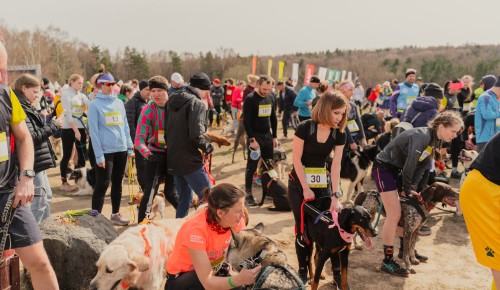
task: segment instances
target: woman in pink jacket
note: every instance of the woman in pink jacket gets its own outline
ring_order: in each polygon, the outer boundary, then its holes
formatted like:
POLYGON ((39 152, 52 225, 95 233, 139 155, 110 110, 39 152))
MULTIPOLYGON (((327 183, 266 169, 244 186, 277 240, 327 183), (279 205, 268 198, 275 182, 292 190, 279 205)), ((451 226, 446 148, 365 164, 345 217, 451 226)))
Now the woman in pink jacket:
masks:
POLYGON ((233 121, 230 131, 233 133, 236 133, 239 123, 238 119, 240 115, 241 109, 242 111, 243 91, 244 90, 246 83, 243 81, 239 81, 233 92, 231 104, 231 110, 233 121))

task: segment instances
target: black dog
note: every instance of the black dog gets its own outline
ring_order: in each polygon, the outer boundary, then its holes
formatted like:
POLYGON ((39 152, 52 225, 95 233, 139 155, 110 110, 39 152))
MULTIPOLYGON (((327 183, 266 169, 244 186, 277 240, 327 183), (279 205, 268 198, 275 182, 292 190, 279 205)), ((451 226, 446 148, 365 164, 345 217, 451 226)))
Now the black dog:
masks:
MULTIPOLYGON (((317 290, 319 282, 324 265, 328 258, 332 258, 333 262, 332 266, 340 266, 341 273, 340 277, 334 274, 335 283, 344 290, 348 290, 348 279, 347 275, 348 261, 352 238, 345 241, 341 234, 340 230, 352 235, 357 232, 369 249, 372 245, 371 238, 376 236, 375 230, 370 223, 371 219, 369 212, 364 208, 360 206, 354 206, 351 208, 344 208, 338 214, 338 226, 330 226, 334 223, 330 213, 322 212, 315 207, 307 203, 304 206, 304 211, 309 214, 307 221, 307 233, 316 246, 316 265, 314 273, 314 278, 312 278, 312 264, 309 265, 309 269, 312 280, 311 290, 317 290)), ((311 257, 308 258, 311 264, 311 257)))
POLYGON ((268 195, 272 197, 275 208, 271 208, 268 210, 275 211, 291 211, 290 203, 288 197, 288 189, 285 185, 279 178, 278 173, 274 169, 274 160, 265 160, 261 159, 262 165, 264 169, 261 177, 263 192, 262 198, 259 206, 263 205, 265 198, 268 195))
POLYGON ((351 199, 354 193, 355 189, 358 193, 363 191, 363 179, 367 176, 369 168, 375 159, 378 152, 377 145, 369 145, 362 150, 364 151, 352 151, 348 149, 342 159, 340 177, 350 180, 350 184, 347 193, 347 202, 352 203, 351 199))

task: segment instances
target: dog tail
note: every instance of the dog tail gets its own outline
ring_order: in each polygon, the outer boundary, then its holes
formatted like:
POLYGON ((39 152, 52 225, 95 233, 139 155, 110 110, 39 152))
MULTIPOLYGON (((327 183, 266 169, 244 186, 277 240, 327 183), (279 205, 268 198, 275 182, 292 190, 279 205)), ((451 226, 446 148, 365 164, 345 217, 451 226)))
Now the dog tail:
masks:
POLYGON ((366 192, 362 192, 358 194, 355 199, 354 202, 355 205, 359 205, 361 206, 365 200, 367 196, 367 193, 366 192))

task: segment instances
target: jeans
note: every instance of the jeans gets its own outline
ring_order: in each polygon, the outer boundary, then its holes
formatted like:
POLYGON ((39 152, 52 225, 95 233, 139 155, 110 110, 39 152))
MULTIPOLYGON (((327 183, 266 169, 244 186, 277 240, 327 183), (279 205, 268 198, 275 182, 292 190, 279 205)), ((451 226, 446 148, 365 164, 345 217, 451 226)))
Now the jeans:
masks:
POLYGON ((203 191, 207 188, 211 187, 209 179, 207 174, 202 165, 202 167, 189 174, 181 176, 174 176, 175 186, 179 196, 178 206, 176 212, 176 218, 182 218, 187 216, 192 198, 193 190, 197 195, 201 201, 203 197, 203 191))
POLYGON ((52 192, 49 181, 46 171, 41 171, 36 174, 33 181, 35 188, 35 194, 34 198, 31 203, 30 208, 38 224, 40 224, 42 221, 50 216, 50 204, 52 200, 52 192))
POLYGON ((230 131, 235 133, 237 132, 239 123, 238 118, 238 111, 240 110, 234 107, 231 107, 231 112, 233 121, 231 125, 230 131))

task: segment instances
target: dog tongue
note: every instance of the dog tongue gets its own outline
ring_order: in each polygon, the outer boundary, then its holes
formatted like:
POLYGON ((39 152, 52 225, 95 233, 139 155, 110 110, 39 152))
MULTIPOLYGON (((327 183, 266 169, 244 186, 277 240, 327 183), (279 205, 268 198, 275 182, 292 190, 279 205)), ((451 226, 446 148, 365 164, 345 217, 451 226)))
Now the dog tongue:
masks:
POLYGON ((367 249, 371 249, 373 248, 373 244, 371 238, 369 237, 365 237, 365 245, 367 249))

